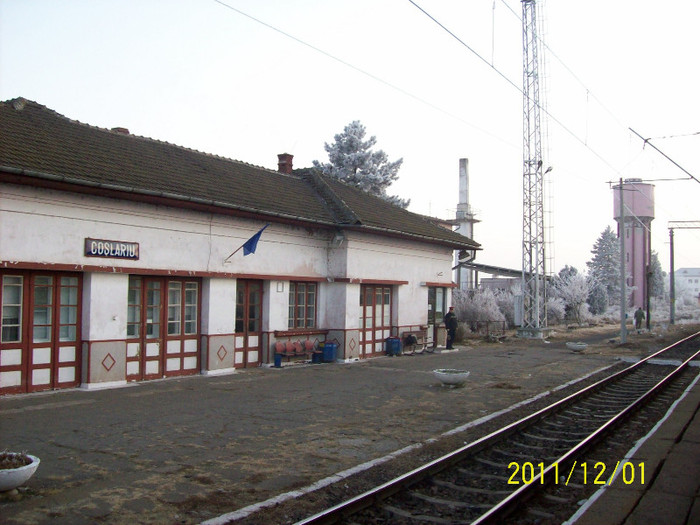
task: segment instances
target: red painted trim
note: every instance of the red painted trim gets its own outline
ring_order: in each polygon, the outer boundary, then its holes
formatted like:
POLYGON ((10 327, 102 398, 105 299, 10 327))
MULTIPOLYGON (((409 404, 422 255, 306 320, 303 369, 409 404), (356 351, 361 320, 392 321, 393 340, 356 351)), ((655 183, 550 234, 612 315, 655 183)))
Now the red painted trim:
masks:
POLYGON ((446 283, 444 282, 425 282, 422 286, 431 287, 437 287, 456 288, 457 284, 453 282, 446 283))
POLYGON ((357 284, 380 285, 405 285, 409 283, 409 281, 401 280, 390 280, 374 279, 352 278, 331 278, 329 282, 357 284))
POLYGON ((328 329, 302 329, 300 330, 294 330, 280 331, 276 330, 272 332, 275 337, 292 337, 314 335, 327 335, 330 330, 328 329))
POLYGON ((246 273, 176 270, 155 269, 126 267, 122 266, 54 263, 47 263, 20 261, 6 261, 0 260, 0 269, 15 270, 55 271, 110 273, 137 275, 196 278, 197 277, 211 277, 245 279, 287 281, 326 282, 327 278, 316 276, 301 276, 266 274, 250 274, 246 273))

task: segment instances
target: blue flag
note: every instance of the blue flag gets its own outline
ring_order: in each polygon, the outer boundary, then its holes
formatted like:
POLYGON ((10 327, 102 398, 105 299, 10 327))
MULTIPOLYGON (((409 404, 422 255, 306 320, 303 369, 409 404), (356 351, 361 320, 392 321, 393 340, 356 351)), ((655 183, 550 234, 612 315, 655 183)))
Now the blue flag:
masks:
POLYGON ((255 234, 247 241, 243 245, 243 251, 244 257, 248 255, 255 252, 259 240, 263 232, 270 224, 267 224, 255 234))

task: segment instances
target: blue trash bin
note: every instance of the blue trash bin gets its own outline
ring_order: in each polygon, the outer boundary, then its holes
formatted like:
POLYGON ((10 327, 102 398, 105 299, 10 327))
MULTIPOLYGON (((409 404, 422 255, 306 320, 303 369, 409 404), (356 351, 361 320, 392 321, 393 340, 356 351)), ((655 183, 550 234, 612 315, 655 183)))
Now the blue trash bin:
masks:
POLYGON ((282 359, 282 355, 277 353, 275 353, 274 356, 274 366, 275 368, 279 368, 281 367, 282 359))
POLYGON ((396 337, 390 337, 385 340, 385 345, 386 355, 391 356, 396 356, 400 355, 401 349, 401 342, 400 338, 396 337))
POLYGON ((327 363, 331 362, 335 362, 336 358, 336 354, 337 344, 333 342, 325 342, 323 349, 323 362, 327 363))

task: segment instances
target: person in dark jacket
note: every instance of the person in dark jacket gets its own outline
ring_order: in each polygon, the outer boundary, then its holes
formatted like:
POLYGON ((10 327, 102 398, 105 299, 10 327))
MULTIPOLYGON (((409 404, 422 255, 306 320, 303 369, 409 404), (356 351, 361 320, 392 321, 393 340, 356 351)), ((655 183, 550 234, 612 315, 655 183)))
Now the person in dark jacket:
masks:
POLYGON ((635 328, 638 330, 640 330, 642 326, 642 322, 645 318, 645 314, 641 307, 638 307, 634 314, 635 328))
POLYGON ((444 322, 447 332, 446 349, 452 349, 454 340, 455 340, 458 323, 456 315, 454 312, 454 308, 452 305, 444 318, 444 322))

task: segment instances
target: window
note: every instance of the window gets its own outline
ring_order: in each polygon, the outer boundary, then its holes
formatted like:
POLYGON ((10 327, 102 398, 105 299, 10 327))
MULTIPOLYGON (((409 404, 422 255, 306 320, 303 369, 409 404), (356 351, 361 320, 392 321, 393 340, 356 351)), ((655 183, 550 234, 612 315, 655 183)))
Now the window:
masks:
POLYGON ((68 341, 76 341, 77 337, 78 311, 78 277, 61 277, 60 281, 59 306, 59 340, 63 342, 68 341))
POLYGON ((146 338, 156 338, 160 337, 161 294, 161 283, 157 281, 147 281, 146 299, 146 338))
POLYGON ((21 324, 22 318, 21 313, 22 307, 23 285, 23 278, 20 276, 3 276, 2 289, 2 305, 1 334, 0 341, 4 343, 17 342, 21 341, 22 328, 21 324))
POLYGON ((179 335, 181 332, 181 308, 182 282, 168 282, 168 318, 167 331, 168 335, 179 335))
POLYGON ((288 329, 316 328, 316 305, 317 283, 290 282, 289 293, 289 306, 288 329))
POLYGON ((130 276, 129 279, 128 302, 127 325, 127 338, 137 338, 140 336, 141 316, 141 305, 142 283, 142 277, 130 276))
POLYGON ((185 309, 184 313, 185 317, 185 335, 197 334, 197 318, 198 296, 198 282, 185 282, 185 309))
POLYGON ((52 334, 53 304, 53 277, 49 276, 37 276, 34 282, 34 303, 32 323, 33 327, 33 343, 42 343, 51 342, 52 334))

